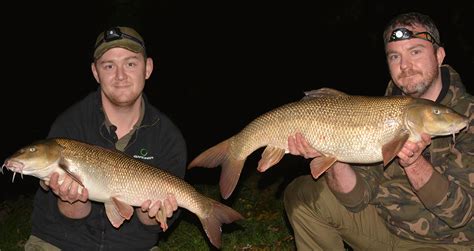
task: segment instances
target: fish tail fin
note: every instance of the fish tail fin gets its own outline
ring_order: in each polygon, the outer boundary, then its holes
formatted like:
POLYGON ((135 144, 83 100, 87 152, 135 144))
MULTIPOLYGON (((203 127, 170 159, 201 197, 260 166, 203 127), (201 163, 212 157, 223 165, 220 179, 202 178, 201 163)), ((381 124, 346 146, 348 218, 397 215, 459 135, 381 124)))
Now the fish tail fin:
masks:
POLYGON ((197 166, 209 168, 213 168, 219 166, 227 160, 228 156, 229 147, 230 143, 230 139, 228 139, 208 149, 200 154, 195 158, 191 161, 187 168, 190 169, 197 166))
POLYGON ((226 199, 231 195, 235 188, 237 184, 246 159, 238 160, 228 159, 223 163, 222 167, 219 185, 221 194, 224 199, 226 199))
POLYGON ((223 198, 226 199, 231 195, 235 188, 239 179, 242 170, 244 165, 245 159, 240 160, 236 160, 229 157, 229 151, 230 143, 232 138, 230 138, 208 149, 199 155, 194 159, 190 163, 187 168, 189 169, 198 166, 210 168, 213 168, 221 165, 222 167, 220 178, 220 191, 223 198))
POLYGON ((213 200, 212 202, 212 208, 207 216, 208 217, 199 217, 200 221, 203 226, 204 230, 210 241, 214 246, 220 249, 221 245, 221 227, 223 223, 229 224, 233 222, 245 218, 241 214, 230 207, 218 202, 213 200))

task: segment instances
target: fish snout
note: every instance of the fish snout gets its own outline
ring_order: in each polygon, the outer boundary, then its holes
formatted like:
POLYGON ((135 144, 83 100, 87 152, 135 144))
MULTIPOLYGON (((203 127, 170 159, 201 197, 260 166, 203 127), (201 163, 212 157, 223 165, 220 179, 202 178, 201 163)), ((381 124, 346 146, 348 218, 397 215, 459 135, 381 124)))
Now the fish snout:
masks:
POLYGON ((469 118, 463 116, 461 120, 462 121, 456 122, 458 123, 453 123, 450 128, 452 133, 456 133, 469 126, 469 118))
POLYGON ((24 165, 22 162, 10 159, 7 159, 2 166, 2 171, 4 166, 5 167, 9 170, 15 172, 21 172, 23 171, 24 165))

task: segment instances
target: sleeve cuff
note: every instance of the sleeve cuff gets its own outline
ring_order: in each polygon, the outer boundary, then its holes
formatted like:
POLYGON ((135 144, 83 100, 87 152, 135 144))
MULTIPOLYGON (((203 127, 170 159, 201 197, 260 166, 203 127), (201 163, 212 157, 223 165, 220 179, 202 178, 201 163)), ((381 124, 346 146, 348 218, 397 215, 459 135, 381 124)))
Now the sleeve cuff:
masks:
POLYGON ((355 186, 350 192, 346 193, 342 193, 334 191, 333 192, 333 193, 338 200, 345 206, 349 208, 354 208, 358 206, 363 200, 365 191, 364 183, 363 180, 357 172, 355 172, 356 174, 356 184, 355 186))
POLYGON ((427 208, 432 208, 436 206, 446 195, 448 190, 449 185, 449 181, 441 174, 434 170, 428 182, 417 191, 415 192, 427 208))

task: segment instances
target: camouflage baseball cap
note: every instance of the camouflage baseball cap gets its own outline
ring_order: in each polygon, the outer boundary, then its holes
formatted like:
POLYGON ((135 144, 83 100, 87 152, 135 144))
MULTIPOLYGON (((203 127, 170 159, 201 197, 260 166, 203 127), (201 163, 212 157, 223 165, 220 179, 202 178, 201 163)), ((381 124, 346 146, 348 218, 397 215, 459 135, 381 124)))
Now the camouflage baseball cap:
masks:
POLYGON ((128 27, 113 27, 99 34, 96 41, 95 48, 93 56, 95 61, 102 56, 109 49, 118 47, 126 49, 136 53, 143 53, 143 55, 146 55, 145 45, 143 39, 139 33, 133 29, 128 27))

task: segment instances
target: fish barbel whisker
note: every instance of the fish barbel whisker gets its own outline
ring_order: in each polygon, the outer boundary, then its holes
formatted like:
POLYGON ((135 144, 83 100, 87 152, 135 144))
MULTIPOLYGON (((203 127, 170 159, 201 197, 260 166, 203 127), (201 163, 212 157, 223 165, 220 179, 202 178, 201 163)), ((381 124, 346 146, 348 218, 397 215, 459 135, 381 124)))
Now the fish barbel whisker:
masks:
POLYGON ((3 175, 3 169, 4 167, 9 170, 13 172, 12 183, 13 183, 16 176, 16 173, 20 173, 22 180, 23 178, 23 169, 24 165, 23 164, 18 162, 8 160, 2 164, 1 171, 3 175))

